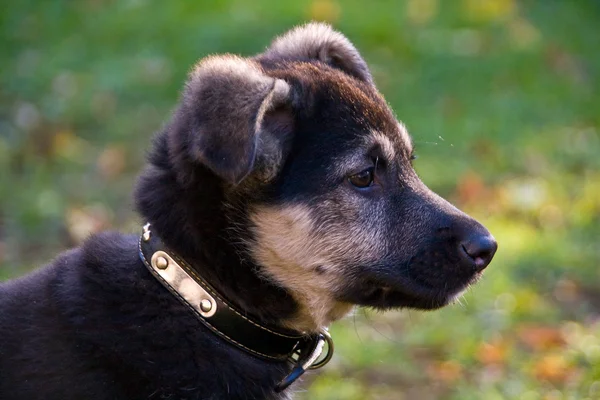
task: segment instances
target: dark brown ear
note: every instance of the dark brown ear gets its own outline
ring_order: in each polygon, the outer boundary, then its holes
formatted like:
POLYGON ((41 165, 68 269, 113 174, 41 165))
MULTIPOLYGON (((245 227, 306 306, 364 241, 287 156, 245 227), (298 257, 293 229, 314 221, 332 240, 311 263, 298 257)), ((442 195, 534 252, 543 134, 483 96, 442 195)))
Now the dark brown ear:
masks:
POLYGON ((231 55, 209 57, 201 61, 191 72, 184 91, 181 110, 189 124, 190 138, 189 148, 192 153, 192 157, 205 165, 220 177, 233 184, 238 184, 252 171, 261 139, 265 115, 289 102, 290 87, 285 81, 267 76, 257 62, 231 55))
POLYGON ((274 60, 278 59, 293 60, 318 60, 368 83, 373 84, 373 80, 366 63, 352 43, 342 34, 334 30, 327 24, 313 22, 293 29, 276 39, 262 56, 274 60))

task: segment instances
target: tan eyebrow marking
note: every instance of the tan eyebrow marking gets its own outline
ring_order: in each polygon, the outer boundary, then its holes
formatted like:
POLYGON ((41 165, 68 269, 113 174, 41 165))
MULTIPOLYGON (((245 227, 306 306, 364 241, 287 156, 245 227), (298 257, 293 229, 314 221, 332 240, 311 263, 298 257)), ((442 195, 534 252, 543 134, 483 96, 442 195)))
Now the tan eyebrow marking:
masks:
POLYGON ((396 152, 393 145, 392 141, 386 136, 380 132, 376 131, 373 131, 372 134, 375 139, 375 142, 380 145, 382 150, 383 154, 387 160, 392 160, 395 158, 396 152))
POLYGON ((400 134, 400 137, 402 141, 404 146, 408 151, 408 153, 411 153, 413 149, 413 145, 412 140, 405 125, 403 123, 399 122, 398 121, 398 126, 400 134))

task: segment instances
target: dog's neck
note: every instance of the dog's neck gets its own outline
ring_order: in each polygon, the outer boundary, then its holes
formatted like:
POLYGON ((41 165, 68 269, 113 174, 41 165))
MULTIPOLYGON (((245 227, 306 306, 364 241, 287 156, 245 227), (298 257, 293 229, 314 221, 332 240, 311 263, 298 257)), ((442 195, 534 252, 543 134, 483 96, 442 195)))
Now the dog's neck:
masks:
POLYGON ((186 176, 177 175, 165 149, 166 139, 164 134, 158 137, 148 165, 138 180, 135 197, 138 210, 160 236, 167 246, 188 262, 209 283, 235 306, 268 326, 280 326, 283 321, 290 320, 297 312, 297 305, 288 292, 258 276, 255 266, 251 260, 241 257, 238 249, 233 246, 231 236, 232 232, 223 207, 225 197, 221 182, 210 172, 198 165, 186 176))

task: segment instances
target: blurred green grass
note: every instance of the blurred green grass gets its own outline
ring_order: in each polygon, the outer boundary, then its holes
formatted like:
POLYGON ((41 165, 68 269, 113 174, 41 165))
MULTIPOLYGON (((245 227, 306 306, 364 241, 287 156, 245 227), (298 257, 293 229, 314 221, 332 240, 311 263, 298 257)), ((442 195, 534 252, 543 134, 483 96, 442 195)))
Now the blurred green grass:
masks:
POLYGON ((16 276, 37 267, 63 249, 75 245, 90 232, 108 228, 137 231, 140 223, 132 210, 130 191, 152 134, 168 118, 186 74, 196 60, 209 54, 228 52, 250 55, 262 51, 274 36, 295 25, 312 19, 330 21, 356 44, 370 64, 378 86, 413 136, 419 158, 415 165, 425 183, 488 225, 501 246, 485 277, 458 304, 436 312, 399 311, 382 314, 364 310, 332 327, 337 350, 333 363, 308 379, 307 392, 298 393, 300 399, 600 399, 600 142, 599 49, 600 3, 593 1, 436 0, 384 1, 255 1, 167 2, 136 0, 22 1, 4 3, 0 21, 0 218, 0 280, 16 276))

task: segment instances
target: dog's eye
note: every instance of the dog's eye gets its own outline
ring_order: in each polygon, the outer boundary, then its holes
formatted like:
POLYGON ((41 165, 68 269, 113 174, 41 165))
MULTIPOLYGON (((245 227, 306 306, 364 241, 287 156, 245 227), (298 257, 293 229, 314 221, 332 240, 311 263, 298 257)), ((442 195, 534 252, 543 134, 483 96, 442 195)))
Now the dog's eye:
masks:
POLYGON ((370 168, 353 175, 349 176, 348 181, 354 186, 358 188, 364 188, 368 187, 372 185, 374 180, 374 168, 370 168))
POLYGON ((410 160, 413 161, 417 159, 419 157, 414 153, 413 152, 410 156, 410 160))

